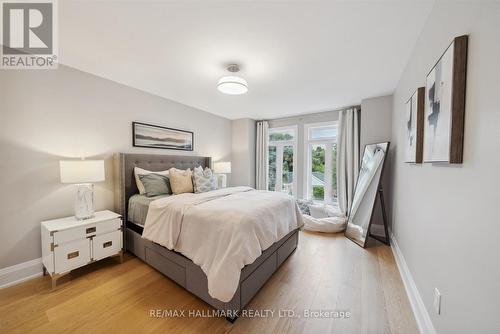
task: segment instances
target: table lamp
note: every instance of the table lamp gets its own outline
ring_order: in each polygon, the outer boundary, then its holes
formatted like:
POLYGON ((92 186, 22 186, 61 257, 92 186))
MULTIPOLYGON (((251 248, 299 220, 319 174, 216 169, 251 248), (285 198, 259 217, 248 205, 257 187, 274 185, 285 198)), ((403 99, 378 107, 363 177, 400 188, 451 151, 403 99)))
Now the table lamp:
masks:
POLYGON ((231 162, 216 162, 215 161, 213 170, 216 175, 217 173, 220 178, 221 182, 221 188, 225 188, 227 185, 227 175, 225 174, 230 174, 231 172, 231 162))
POLYGON ((61 183, 66 183, 75 184, 78 186, 75 204, 75 216, 77 220, 84 220, 94 217, 94 183, 104 181, 105 177, 104 160, 72 160, 70 161, 60 161, 60 177, 61 183))

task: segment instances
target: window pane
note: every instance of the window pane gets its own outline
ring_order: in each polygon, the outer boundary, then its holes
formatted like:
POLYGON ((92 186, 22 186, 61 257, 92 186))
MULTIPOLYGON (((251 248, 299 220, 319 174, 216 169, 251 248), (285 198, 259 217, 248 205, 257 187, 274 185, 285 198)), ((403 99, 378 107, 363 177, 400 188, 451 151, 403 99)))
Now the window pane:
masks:
POLYGON ((269 146, 268 149, 268 163, 269 167, 268 174, 268 190, 273 191, 275 190, 276 178, 276 146, 269 146))
POLYGON ((322 186, 313 186, 313 199, 316 200, 320 201, 324 201, 324 187, 322 186))
POLYGON ((325 174, 325 145, 312 145, 311 154, 311 182, 313 194, 312 195, 313 199, 318 200, 324 200, 325 174))
POLYGON ((292 128, 289 129, 275 130, 270 129, 269 134, 269 141, 284 141, 293 140, 295 136, 295 130, 292 128))
POLYGON ((309 133, 309 138, 312 139, 319 139, 336 137, 337 135, 337 127, 335 126, 329 126, 327 127, 320 127, 310 128, 309 133))
POLYGON ((290 195, 293 195, 293 181, 294 183, 293 174, 293 146, 283 146, 283 159, 282 190, 290 195))
POLYGON ((332 188, 331 195, 332 193, 332 198, 335 199, 337 198, 337 144, 333 144, 332 151, 332 188))

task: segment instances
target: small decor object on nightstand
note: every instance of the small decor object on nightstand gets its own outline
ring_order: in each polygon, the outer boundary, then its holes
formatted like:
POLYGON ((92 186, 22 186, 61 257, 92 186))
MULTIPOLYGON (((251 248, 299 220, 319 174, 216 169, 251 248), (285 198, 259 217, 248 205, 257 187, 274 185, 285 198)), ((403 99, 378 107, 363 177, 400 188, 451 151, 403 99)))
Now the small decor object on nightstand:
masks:
POLYGON ((91 219, 94 215, 94 207, 93 202, 94 192, 94 187, 93 183, 104 181, 105 179, 104 161, 100 160, 75 160, 73 161, 60 161, 60 179, 62 183, 72 183, 78 185, 77 195, 75 205, 75 216, 77 220, 91 219))
POLYGON ((218 188, 223 188, 227 187, 227 175, 225 174, 230 174, 231 172, 231 162, 216 162, 215 161, 213 170, 215 174, 218 174, 218 177, 220 181, 218 185, 220 187, 218 188))
POLYGON ((42 259, 44 270, 44 275, 48 273, 52 279, 52 288, 56 287, 57 279, 67 274, 72 270, 86 265, 104 258, 119 255, 121 263, 123 260, 123 229, 121 216, 113 212, 107 210, 105 211, 96 212, 93 218, 85 220, 78 220, 74 217, 70 217, 41 222, 41 229, 42 259))

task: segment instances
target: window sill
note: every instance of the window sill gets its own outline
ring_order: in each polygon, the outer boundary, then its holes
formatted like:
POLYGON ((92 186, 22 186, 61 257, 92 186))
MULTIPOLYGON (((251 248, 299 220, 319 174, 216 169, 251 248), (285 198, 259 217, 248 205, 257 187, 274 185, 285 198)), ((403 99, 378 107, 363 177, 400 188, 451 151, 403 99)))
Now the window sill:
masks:
POLYGON ((317 200, 312 199, 313 204, 316 205, 329 205, 338 206, 338 202, 337 200, 331 201, 333 202, 328 202, 317 200))

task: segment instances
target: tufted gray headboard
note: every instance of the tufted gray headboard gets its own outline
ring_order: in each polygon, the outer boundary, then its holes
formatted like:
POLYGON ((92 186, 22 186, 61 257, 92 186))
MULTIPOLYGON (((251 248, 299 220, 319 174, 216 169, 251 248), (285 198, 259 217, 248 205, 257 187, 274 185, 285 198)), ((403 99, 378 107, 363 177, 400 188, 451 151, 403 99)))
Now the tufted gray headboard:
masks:
POLYGON ((129 198, 138 192, 134 175, 134 167, 138 167, 152 171, 160 171, 169 169, 173 167, 180 169, 185 169, 189 168, 193 169, 198 166, 207 167, 211 167, 211 157, 168 155, 138 154, 116 153, 114 156, 114 160, 115 210, 122 216, 125 223, 128 217, 127 212, 129 198))

